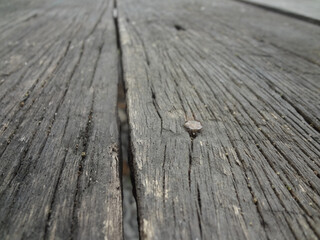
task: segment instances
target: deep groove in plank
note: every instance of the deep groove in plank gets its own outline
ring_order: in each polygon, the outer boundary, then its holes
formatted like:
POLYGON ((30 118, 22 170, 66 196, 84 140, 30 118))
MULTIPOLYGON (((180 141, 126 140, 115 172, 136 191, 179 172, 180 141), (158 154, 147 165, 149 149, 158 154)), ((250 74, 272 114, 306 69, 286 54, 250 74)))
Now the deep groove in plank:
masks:
POLYGON ((163 203, 165 206, 166 198, 166 173, 165 169, 166 159, 167 147, 165 144, 164 149, 163 159, 162 168, 163 174, 162 185, 163 197, 162 195, 163 199, 163 203))
MULTIPOLYGON (((52 198, 50 204, 48 215, 46 221, 46 222, 43 239, 44 240, 48 239, 48 233, 50 225, 51 218, 54 204, 55 204, 56 195, 58 190, 59 185, 62 173, 64 169, 66 159, 68 152, 67 148, 65 151, 65 155, 62 162, 57 180, 55 183, 55 185, 52 198)), ((67 124, 66 125, 67 127, 67 124)))
MULTIPOLYGON (((124 153, 121 151, 126 151, 128 158, 126 161, 129 166, 129 174, 131 187, 132 189, 130 197, 134 198, 136 208, 125 209, 130 206, 123 205, 122 208, 127 211, 130 211, 130 219, 125 219, 123 214, 122 218, 124 222, 124 226, 126 224, 133 228, 136 227, 130 224, 130 220, 137 221, 138 229, 130 229, 124 228, 123 231, 124 237, 126 240, 127 236, 133 237, 130 231, 134 231, 136 235, 139 235, 139 215, 137 203, 137 198, 136 191, 134 167, 132 162, 133 156, 132 148, 130 138, 130 134, 129 130, 130 129, 126 130, 121 127, 125 125, 129 126, 129 119, 127 105, 126 87, 125 85, 123 67, 123 60, 121 38, 118 13, 117 0, 113 0, 113 18, 115 29, 118 53, 118 68, 119 72, 118 87, 118 97, 117 101, 118 109, 118 115, 120 111, 120 105, 125 103, 125 108, 123 112, 125 113, 126 117, 125 116, 126 122, 121 124, 121 119, 119 115, 118 117, 120 124, 120 133, 119 135, 121 147, 120 148, 122 165, 127 164, 123 162, 126 160, 123 158, 124 153), (121 139, 123 134, 127 140, 126 144, 130 145, 126 147, 125 146, 121 139), (135 217, 137 219, 131 219, 135 217)), ((122 182, 124 179, 123 169, 120 170, 122 176, 121 177, 122 181, 121 180, 122 197, 124 197, 123 190, 124 192, 124 186, 122 182)), ((154 106, 156 106, 156 100, 154 94, 152 97, 154 106)), ((158 112, 160 119, 162 115, 158 112)), ((147 57, 147 61, 149 65, 149 62, 147 57)), ((126 203, 124 199, 123 204, 126 203)))
POLYGON ((193 146, 193 141, 192 136, 190 136, 191 140, 190 142, 189 157, 189 161, 188 174, 188 178, 190 193, 191 191, 191 178, 192 162, 192 157, 194 149, 193 148, 194 144, 193 146))
POLYGON ((93 118, 93 108, 95 100, 95 93, 93 93, 90 111, 89 114, 84 132, 81 135, 82 148, 81 159, 79 160, 78 167, 78 174, 76 182, 76 187, 74 197, 74 202, 72 212, 72 220, 71 224, 70 237, 69 237, 71 240, 76 238, 75 235, 77 228, 78 228, 77 223, 78 222, 77 211, 79 207, 79 203, 81 199, 81 196, 82 190, 80 186, 80 180, 83 173, 83 166, 85 162, 88 157, 87 155, 88 143, 92 133, 93 123, 94 119, 93 118))

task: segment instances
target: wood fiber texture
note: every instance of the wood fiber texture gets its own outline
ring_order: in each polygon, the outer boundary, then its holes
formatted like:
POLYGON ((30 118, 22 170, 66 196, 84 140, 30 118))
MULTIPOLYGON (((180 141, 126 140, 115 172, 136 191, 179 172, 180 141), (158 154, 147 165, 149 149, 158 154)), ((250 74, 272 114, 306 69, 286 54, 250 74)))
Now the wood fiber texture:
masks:
POLYGON ((140 235, 142 239, 318 239, 320 235, 320 133, 320 67, 320 29, 315 25, 235 1, 180 1, 120 0, 118 4, 119 23, 124 77, 126 88, 131 140, 132 162, 138 208, 140 235), (185 121, 199 120, 203 128, 196 136, 190 135, 184 127, 185 121))
POLYGON ((112 14, 114 2, 102 0, 72 0, 60 1, 14 0, 0 2, 0 171, 0 239, 122 239, 122 210, 118 152, 119 138, 117 118, 118 53, 115 24, 112 14))
POLYGON ((270 10, 276 11, 303 19, 314 23, 320 24, 320 5, 318 0, 306 0, 302 1, 296 0, 237 0, 249 3, 250 3, 254 5, 269 9, 270 10))

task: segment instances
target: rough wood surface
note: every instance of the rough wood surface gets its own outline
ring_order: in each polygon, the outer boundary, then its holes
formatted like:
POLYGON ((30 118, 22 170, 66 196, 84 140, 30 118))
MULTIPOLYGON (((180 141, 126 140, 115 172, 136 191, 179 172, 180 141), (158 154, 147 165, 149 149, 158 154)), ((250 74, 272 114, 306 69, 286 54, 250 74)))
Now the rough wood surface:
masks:
POLYGON ((319 0, 302 0, 304 1, 296 0, 238 0, 241 1, 246 2, 254 4, 271 9, 285 13, 296 15, 297 17, 301 17, 303 19, 315 20, 319 25, 320 23, 320 4, 319 0))
POLYGON ((120 33, 131 137, 132 160, 138 208, 140 235, 142 239, 318 239, 320 235, 320 133, 320 101, 319 76, 320 30, 318 26, 234 1, 178 1, 118 0, 120 33), (204 128, 196 136, 190 135, 184 126, 185 121, 198 120, 204 128))
POLYGON ((102 0, 30 1, 15 0, 0 2, 0 159, 0 239, 122 239, 122 214, 118 151, 118 127, 116 113, 118 74, 118 55, 115 24, 112 15, 114 2, 102 0))

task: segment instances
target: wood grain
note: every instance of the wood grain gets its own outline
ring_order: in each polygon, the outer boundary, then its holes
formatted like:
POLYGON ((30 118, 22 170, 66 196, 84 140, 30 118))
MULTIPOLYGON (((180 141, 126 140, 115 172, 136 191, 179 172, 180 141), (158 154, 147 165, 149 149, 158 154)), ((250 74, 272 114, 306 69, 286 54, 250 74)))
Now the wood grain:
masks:
POLYGON ((118 0, 120 33, 131 137, 132 161, 138 208, 140 235, 142 239, 318 239, 320 235, 320 161, 320 133, 319 44, 320 30, 317 26, 285 16, 233 1, 177 1, 118 0), (185 121, 199 120, 203 127, 200 133, 195 137, 189 134, 184 127, 185 121))
POLYGON ((83 0, 79 1, 70 0, 62 1, 15 0, 0 2, 0 57, 0 202, 0 239, 122 239, 122 210, 118 152, 119 138, 116 108, 117 100, 118 68, 119 64, 115 24, 112 16, 113 2, 100 0, 92 1, 83 0))
POLYGON ((296 0, 238 0, 243 2, 247 2, 254 5, 269 9, 270 10, 282 13, 283 14, 287 14, 297 18, 311 22, 319 25, 320 23, 320 5, 318 0, 306 0, 302 1, 296 0))

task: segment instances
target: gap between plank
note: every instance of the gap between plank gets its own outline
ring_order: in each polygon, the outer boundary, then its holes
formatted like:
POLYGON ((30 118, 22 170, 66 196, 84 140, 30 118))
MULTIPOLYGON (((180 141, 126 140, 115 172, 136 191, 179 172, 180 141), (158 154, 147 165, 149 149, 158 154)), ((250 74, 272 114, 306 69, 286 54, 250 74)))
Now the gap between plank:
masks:
POLYGON ((131 164, 129 164, 129 158, 131 157, 130 146, 129 125, 128 120, 126 98, 125 84, 123 78, 123 71, 122 52, 120 38, 120 31, 119 27, 118 16, 117 2, 118 1, 114 0, 113 13, 113 17, 115 25, 119 64, 118 65, 119 74, 118 87, 118 92, 117 107, 118 117, 120 125, 119 139, 120 143, 120 157, 122 166, 120 170, 123 205, 123 229, 124 239, 128 239, 132 240, 139 239, 138 215, 137 210, 137 204, 134 192, 135 190, 134 186, 134 181, 131 169, 131 164))

